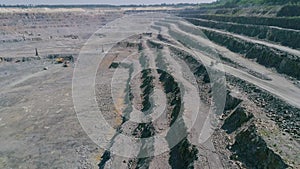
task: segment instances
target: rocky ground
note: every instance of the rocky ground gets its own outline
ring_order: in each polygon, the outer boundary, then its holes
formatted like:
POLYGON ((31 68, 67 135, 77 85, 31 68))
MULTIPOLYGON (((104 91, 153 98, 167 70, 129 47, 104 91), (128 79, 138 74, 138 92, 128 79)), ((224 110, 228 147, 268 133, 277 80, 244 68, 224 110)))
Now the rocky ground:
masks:
POLYGON ((88 168, 95 167, 101 156, 98 148, 87 136, 80 125, 73 107, 72 98, 72 78, 74 63, 82 46, 89 37, 102 26, 108 22, 121 16, 121 12, 113 11, 115 12, 99 10, 68 9, 47 10, 41 9, 25 10, 13 9, 5 11, 1 10, 1 39, 0 46, 1 54, 0 69, 1 97, 0 101, 1 123, 1 153, 0 168, 88 168), (62 64, 55 64, 58 57, 72 58, 69 67, 63 67, 62 64), (38 56, 36 54, 35 48, 37 48, 38 56))
POLYGON ((1 33, 0 49, 1 53, 0 68, 0 168, 181 168, 300 168, 299 151, 299 138, 300 89, 296 84, 298 76, 286 71, 289 59, 298 64, 299 50, 291 47, 242 35, 202 25, 198 26, 184 20, 165 14, 142 13, 112 21, 124 15, 123 9, 57 9, 49 11, 42 9, 11 9, 12 11, 1 9, 0 29, 1 33), (224 44, 235 44, 231 40, 253 45, 258 48, 251 48, 254 52, 262 47, 266 48, 266 53, 285 61, 278 69, 244 55, 249 51, 237 52, 224 44), (89 84, 89 79, 79 75, 78 69, 95 75, 93 83, 89 84), (215 32, 220 37, 228 37, 225 42, 215 40, 215 32), (95 94, 95 98, 85 101, 85 94, 95 94), (67 67, 62 63, 58 63, 58 58, 63 58, 68 61, 67 67), (99 110, 106 123, 99 124, 99 110), (96 107, 80 107, 94 102, 96 107), (111 127, 104 132, 107 123, 111 127), (82 90, 79 95, 74 88, 82 90), (75 84, 79 78, 81 84, 75 84), (127 141, 124 135, 130 137, 127 141), (107 24, 102 30, 98 29, 107 24), (90 90, 89 85, 95 87, 90 90))

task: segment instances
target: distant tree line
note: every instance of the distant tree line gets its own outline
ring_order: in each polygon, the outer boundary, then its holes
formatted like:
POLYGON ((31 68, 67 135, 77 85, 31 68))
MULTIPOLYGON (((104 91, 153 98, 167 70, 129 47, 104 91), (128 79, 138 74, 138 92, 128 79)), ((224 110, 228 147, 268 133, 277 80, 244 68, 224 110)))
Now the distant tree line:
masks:
POLYGON ((232 8, 240 6, 258 5, 277 5, 294 4, 299 4, 300 2, 299 0, 217 0, 217 1, 208 5, 208 7, 219 7, 228 8, 232 8))
POLYGON ((300 16, 300 5, 288 5, 286 6, 285 6, 282 8, 281 9, 277 14, 278 17, 289 17, 300 16))

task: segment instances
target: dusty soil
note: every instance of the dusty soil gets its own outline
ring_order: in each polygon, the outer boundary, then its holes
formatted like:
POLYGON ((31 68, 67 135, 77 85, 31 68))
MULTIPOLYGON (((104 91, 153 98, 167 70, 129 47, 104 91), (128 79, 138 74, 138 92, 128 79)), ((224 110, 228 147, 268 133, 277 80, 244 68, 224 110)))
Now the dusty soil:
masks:
MULTIPOLYGON (((102 31, 95 32, 104 25, 123 16, 127 9, 74 9, 1 9, 0 24, 0 129, 0 168, 160 168, 261 168, 271 166, 275 168, 299 168, 299 116, 300 88, 285 76, 256 62, 231 51, 207 39, 201 30, 206 29, 288 52, 298 56, 300 52, 280 45, 209 28, 198 27, 187 22, 167 15, 141 14, 126 18, 102 31), (81 125, 75 110, 72 95, 72 84, 74 67, 86 64, 85 70, 91 69, 93 56, 106 58, 98 66, 95 82, 96 88, 91 91, 96 93, 97 110, 100 110, 104 118, 115 131, 105 138, 99 138, 102 142, 96 142, 81 125), (165 137, 169 135, 173 136, 180 131, 187 134, 174 146, 170 147, 175 136, 165 140, 158 137, 143 142, 136 139, 132 145, 122 145, 123 140, 119 137, 120 133, 137 138, 158 135, 165 137), (123 149, 133 156, 125 157, 109 152, 117 149, 123 149), (57 57, 63 57, 71 61, 66 68, 56 62, 57 57), (210 113, 217 119, 218 125, 204 123, 210 113), (218 110, 218 101, 217 97, 226 97, 222 110, 218 110), (211 134, 209 130, 202 131, 203 127, 215 129, 211 137, 206 138, 206 134, 211 134), (169 129, 178 118, 179 124, 175 131, 169 129), (225 78, 209 79, 214 74, 223 74, 225 78), (141 123, 137 122, 142 116, 153 121, 141 123), (94 40, 93 46, 84 45, 91 36, 94 40), (82 50, 81 57, 92 58, 90 61, 77 60, 82 50), (253 162, 255 158, 247 157, 244 152, 254 156, 259 153, 259 158, 253 162), (146 152, 153 157, 136 158, 146 152), (126 33, 131 31, 138 34, 127 38, 126 33), (106 151, 97 145, 108 144, 106 151), (214 85, 220 90, 214 94, 214 85), (168 70, 168 75, 158 69, 168 70), (124 39, 115 43, 120 37, 124 39), (151 71, 141 71, 147 68, 151 71), (146 28, 140 32, 141 28, 146 28)), ((102 132, 98 124, 91 124, 92 131, 102 132)), ((149 8, 150 11, 163 9, 149 8)), ((91 123, 95 120, 91 118, 91 123)))
POLYGON ((49 59, 56 55, 63 56, 72 56, 75 61, 82 46, 90 36, 102 26, 108 22, 122 15, 120 11, 114 11, 78 9, 56 9, 52 10, 42 9, 1 9, 1 13, 0 26, 1 34, 0 51, 1 49, 0 76, 1 95, 0 104, 1 141, 0 160, 0 168, 95 168, 101 156, 97 145, 90 140, 80 125, 73 107, 72 96, 72 79, 74 64, 71 60, 70 67, 63 67, 62 64, 55 64, 55 58, 49 59), (35 48, 37 48, 38 56, 36 56, 35 48))

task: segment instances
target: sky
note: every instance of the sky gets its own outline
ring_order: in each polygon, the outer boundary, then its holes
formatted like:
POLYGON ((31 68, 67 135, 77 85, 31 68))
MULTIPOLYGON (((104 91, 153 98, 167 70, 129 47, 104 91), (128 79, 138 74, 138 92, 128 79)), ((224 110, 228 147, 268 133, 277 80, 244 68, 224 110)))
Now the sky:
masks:
POLYGON ((57 4, 110 4, 114 5, 139 4, 158 4, 165 3, 169 4, 174 3, 199 3, 212 2, 215 0, 1 0, 0 3, 0 4, 11 5, 21 4, 22 5, 35 4, 33 5, 44 4, 50 5, 57 4))

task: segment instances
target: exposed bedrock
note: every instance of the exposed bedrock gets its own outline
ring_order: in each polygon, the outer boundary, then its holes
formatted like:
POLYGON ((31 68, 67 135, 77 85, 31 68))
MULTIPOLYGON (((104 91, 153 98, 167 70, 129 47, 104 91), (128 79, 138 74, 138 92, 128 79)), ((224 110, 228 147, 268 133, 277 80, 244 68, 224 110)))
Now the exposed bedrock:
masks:
POLYGON ((179 85, 171 75, 164 71, 165 62, 161 55, 156 60, 157 67, 160 68, 158 72, 160 75, 159 79, 163 86, 168 100, 168 107, 171 107, 170 114, 170 128, 172 125, 172 129, 167 133, 166 139, 169 145, 172 146, 172 143, 179 141, 174 147, 172 147, 169 153, 170 156, 169 161, 170 166, 175 169, 181 169, 194 168, 194 163, 198 158, 197 153, 198 155, 198 150, 195 145, 191 144, 187 137, 187 129, 184 122, 183 117, 183 107, 181 95, 183 91, 181 91, 179 85), (177 136, 178 133, 186 135, 182 140, 179 140, 177 136))
POLYGON ((242 24, 260 25, 271 26, 275 26, 285 28, 300 30, 300 19, 295 17, 295 18, 272 17, 268 17, 250 16, 237 16, 217 15, 203 15, 187 13, 183 14, 181 14, 181 16, 185 16, 204 19, 219 21, 226 22, 230 22, 242 24))
POLYGON ((253 116, 252 114, 247 112, 242 108, 238 107, 228 118, 226 118, 222 127, 222 129, 226 131, 229 135, 230 134, 236 130, 240 127, 245 123, 250 120, 253 116))
POLYGON ((281 29, 265 26, 255 25, 251 25, 235 24, 223 22, 217 22, 208 20, 188 19, 187 20, 196 25, 212 28, 226 30, 226 31, 251 37, 255 37, 257 38, 275 42, 285 46, 288 46, 292 48, 300 48, 300 32, 298 31, 281 29))
POLYGON ((234 144, 231 147, 231 151, 235 152, 234 153, 231 157, 231 159, 236 160, 238 160, 244 163, 247 168, 268 169, 283 169, 288 167, 283 161, 280 156, 276 154, 269 148, 268 147, 266 143, 257 133, 255 125, 252 124, 247 128, 243 130, 236 135, 234 144))
POLYGON ((203 30, 209 39, 220 45, 224 46, 230 50, 234 52, 242 54, 245 58, 254 59, 260 64, 270 68, 275 68, 279 72, 291 76, 300 80, 300 66, 299 57, 271 48, 265 46, 252 43, 239 39, 233 37, 229 35, 226 35, 210 31, 203 30))
POLYGON ((242 90, 249 95, 249 99, 254 102, 257 106, 261 107, 266 113, 266 114, 270 119, 275 121, 282 130, 289 133, 295 138, 299 138, 300 121, 299 120, 300 116, 299 114, 300 110, 297 108, 288 104, 287 103, 272 95, 266 91, 244 81, 240 79, 228 75, 226 79, 227 79, 228 82, 233 84, 237 84, 240 90, 242 90))

